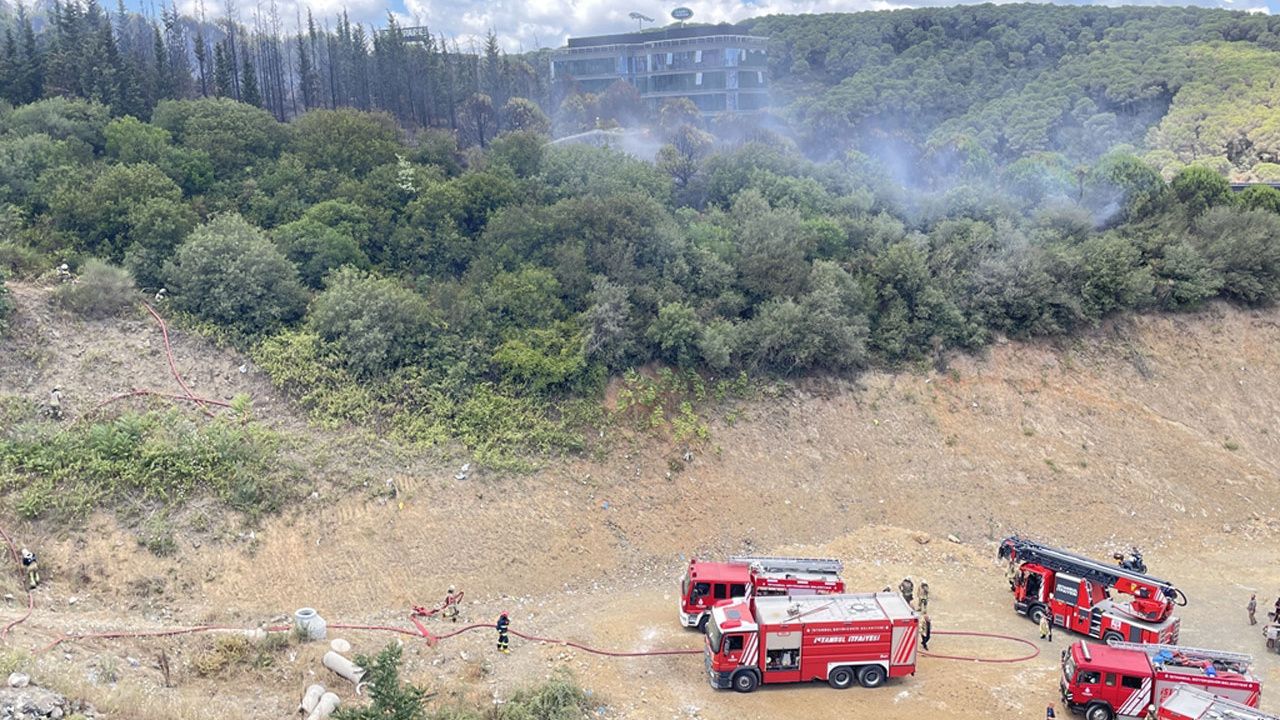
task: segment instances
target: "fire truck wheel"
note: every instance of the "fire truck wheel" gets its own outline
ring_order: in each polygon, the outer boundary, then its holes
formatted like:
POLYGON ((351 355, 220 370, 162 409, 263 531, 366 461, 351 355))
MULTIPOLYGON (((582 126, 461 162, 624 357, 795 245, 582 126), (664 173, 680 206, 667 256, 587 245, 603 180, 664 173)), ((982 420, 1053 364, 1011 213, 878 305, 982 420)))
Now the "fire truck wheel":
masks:
POLYGON ((705 614, 700 617, 697 624, 697 628, 700 633, 705 634, 709 616, 705 614))
POLYGON ((861 668, 858 673, 858 679, 862 686, 866 688, 873 688, 878 687, 884 683, 886 679, 885 670, 877 665, 868 665, 861 668))
POLYGON ((1029 611, 1027 615, 1034 624, 1038 625, 1045 613, 1045 609, 1041 606, 1033 606, 1029 611))
POLYGON ((1113 630, 1104 633, 1101 638, 1103 642, 1109 645, 1124 641, 1124 638, 1122 634, 1113 630))
POLYGON ((855 676, 853 670, 847 667, 839 667, 832 670, 829 674, 828 682, 832 688, 839 689, 847 689, 853 686, 855 682, 855 676))
POLYGON ((1110 707, 1101 703, 1096 703, 1087 707, 1085 711, 1085 720, 1113 720, 1114 715, 1110 707))
POLYGON ((732 682, 734 690, 744 693, 749 693, 756 689, 758 682, 755 674, 749 671, 742 671, 733 676, 732 682))

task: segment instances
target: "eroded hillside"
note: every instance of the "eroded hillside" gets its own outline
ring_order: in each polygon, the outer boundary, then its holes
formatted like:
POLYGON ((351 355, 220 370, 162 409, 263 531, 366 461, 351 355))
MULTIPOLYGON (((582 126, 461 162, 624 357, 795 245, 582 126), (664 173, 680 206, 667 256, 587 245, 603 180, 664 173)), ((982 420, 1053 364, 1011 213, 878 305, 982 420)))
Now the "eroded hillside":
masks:
MULTIPOLYGON (((362 429, 313 429, 246 359, 179 331, 173 337, 176 364, 195 393, 223 400, 248 392, 256 418, 290 439, 281 450, 299 468, 298 489, 284 511, 251 525, 208 502, 174 515, 175 555, 158 558, 108 511, 74 526, 22 519, 12 506, 3 515, 3 529, 39 551, 45 574, 32 617, 9 634, 10 649, 35 650, 66 633, 216 624, 251 627, 309 605, 333 622, 408 625, 404 615, 412 604, 434 605, 452 582, 467 593, 463 620, 489 622, 505 609, 521 631, 614 649, 699 648, 700 639, 675 622, 675 579, 688 557, 743 551, 829 554, 844 560, 853 589, 876 590, 910 573, 933 584, 935 626, 1036 637, 1031 624, 1015 615, 994 556, 994 541, 1019 530, 1100 558, 1134 543, 1145 549, 1152 572, 1175 581, 1192 599, 1183 614, 1183 642, 1255 653, 1263 679, 1274 682, 1280 665, 1243 618, 1250 591, 1268 608, 1280 587, 1273 542, 1280 494, 1275 463, 1280 422, 1280 311, 1247 311, 1215 304, 1196 314, 1125 317, 1061 343, 998 343, 982 356, 951 355, 936 366, 865 372, 852 382, 806 381, 738 407, 730 420, 711 403, 710 440, 692 449, 607 428, 608 454, 549 465, 532 475, 501 477, 476 469, 457 479, 462 462, 441 451, 394 447, 362 429)), ((1062 637, 1036 660, 1016 666, 978 666, 926 659, 917 675, 876 691, 851 691, 836 702, 826 686, 794 686, 746 696, 709 689, 698 657, 600 658, 558 646, 517 642, 510 657, 494 654, 489 632, 471 632, 432 647, 406 637, 406 676, 442 692, 435 701, 503 699, 516 687, 568 666, 610 717, 886 717, 1036 717, 1056 694, 1056 660, 1062 637)), ((92 640, 34 653, 35 677, 124 717, 283 717, 291 712, 305 684, 324 677, 321 644, 288 647, 266 662, 201 675, 196 669, 211 640, 197 636, 170 640, 92 640), (153 663, 163 650, 171 666, 169 689, 153 663)), ((38 289, 19 286, 15 335, 0 348, 0 394, 42 404, 52 384, 65 388, 69 416, 115 394, 138 388, 177 392, 157 325, 143 311, 125 320, 78 323, 50 308, 38 289)), ((1007 656, 1008 645, 955 638, 951 650, 1007 656)), ((356 652, 374 653, 394 635, 352 631, 356 652)), ((5 622, 22 614, 15 575, 7 575, 5 622)), ((1280 709, 1278 696, 1264 693, 1264 708, 1280 709)))

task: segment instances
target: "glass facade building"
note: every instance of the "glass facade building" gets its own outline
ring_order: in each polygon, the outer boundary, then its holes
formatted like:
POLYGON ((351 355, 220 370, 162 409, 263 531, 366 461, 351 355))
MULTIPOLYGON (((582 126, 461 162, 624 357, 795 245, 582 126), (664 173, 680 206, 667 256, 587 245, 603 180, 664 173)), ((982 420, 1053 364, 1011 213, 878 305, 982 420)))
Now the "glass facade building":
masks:
POLYGON ((747 34, 741 27, 727 25, 680 27, 652 31, 568 39, 568 46, 551 53, 551 79, 571 77, 585 92, 599 94, 619 79, 631 83, 650 107, 656 110, 666 98, 688 97, 706 116, 726 111, 749 112, 764 108, 768 97, 766 38, 747 34))

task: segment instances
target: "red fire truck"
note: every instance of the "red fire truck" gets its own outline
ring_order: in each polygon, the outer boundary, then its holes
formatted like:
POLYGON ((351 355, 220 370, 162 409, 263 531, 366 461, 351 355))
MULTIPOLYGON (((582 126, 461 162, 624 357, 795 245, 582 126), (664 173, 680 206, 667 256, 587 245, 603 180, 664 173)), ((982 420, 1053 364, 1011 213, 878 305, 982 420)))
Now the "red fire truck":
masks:
POLYGON ((1064 702, 1073 710, 1083 710, 1086 720, 1112 720, 1118 717, 1141 717, 1152 704, 1161 707, 1179 684, 1191 685, 1255 708, 1260 699, 1261 681, 1249 670, 1253 658, 1248 655, 1170 645, 1132 643, 1090 644, 1079 641, 1063 652, 1060 689, 1064 702))
POLYGON ((1000 556, 1020 564, 1015 580, 1015 609, 1038 624, 1042 615, 1048 615, 1054 625, 1109 642, 1177 643, 1181 621, 1172 615, 1173 606, 1186 604, 1186 596, 1169 582, 1106 563, 1093 560, 1015 536, 1004 540, 999 551, 1000 556), (1133 597, 1129 602, 1116 602, 1111 599, 1111 589, 1133 597))
POLYGON ((1220 697, 1190 685, 1181 684, 1176 687, 1160 707, 1158 715, 1159 720, 1280 720, 1276 716, 1265 713, 1253 707, 1220 697))
POLYGON ((705 643, 705 663, 710 684, 715 688, 750 692, 761 684, 801 682, 824 680, 836 689, 846 689, 857 683, 869 688, 883 684, 887 679, 915 673, 918 616, 898 593, 750 597, 719 604, 712 609, 705 643))
POLYGON ((836 559, 824 559, 777 557, 733 556, 725 563, 708 562, 691 559, 681 583, 679 610, 682 626, 704 629, 712 605, 724 600, 749 596, 830 594, 844 592, 844 584, 840 577, 842 562, 836 559))

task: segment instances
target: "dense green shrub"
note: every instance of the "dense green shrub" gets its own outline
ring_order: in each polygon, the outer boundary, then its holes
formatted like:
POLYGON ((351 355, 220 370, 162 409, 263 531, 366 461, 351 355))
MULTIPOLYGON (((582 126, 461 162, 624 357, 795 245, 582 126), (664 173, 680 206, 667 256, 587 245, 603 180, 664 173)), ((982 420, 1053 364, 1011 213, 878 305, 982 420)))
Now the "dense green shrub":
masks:
POLYGON ((196 229, 178 248, 164 272, 168 287, 177 307, 201 317, 251 334, 296 321, 302 314, 308 299, 298 280, 296 269, 264 235, 238 215, 225 214, 196 229))
POLYGON ((384 374, 414 357, 425 343, 432 320, 426 301, 411 290, 402 287, 393 280, 363 273, 346 266, 330 276, 326 288, 316 299, 308 320, 309 325, 320 337, 334 345, 354 373, 366 377, 384 374))

